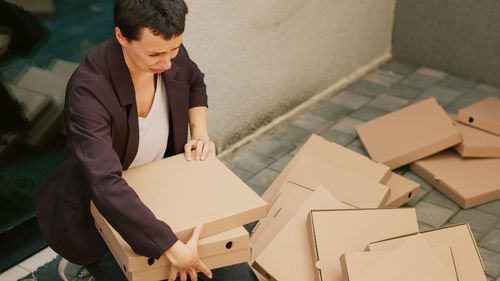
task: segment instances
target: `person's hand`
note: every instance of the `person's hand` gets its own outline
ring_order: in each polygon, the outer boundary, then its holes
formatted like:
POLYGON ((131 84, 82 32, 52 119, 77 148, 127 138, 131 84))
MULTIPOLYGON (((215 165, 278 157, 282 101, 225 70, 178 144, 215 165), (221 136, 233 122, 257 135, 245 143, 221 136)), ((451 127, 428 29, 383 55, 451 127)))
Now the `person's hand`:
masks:
POLYGON ((191 139, 190 141, 186 143, 184 147, 186 161, 187 160, 189 161, 194 158, 196 161, 200 160, 204 160, 211 154, 215 155, 215 145, 212 141, 203 139, 191 139))
POLYGON ((189 274, 191 281, 197 281, 197 272, 201 272, 210 279, 212 279, 212 274, 208 267, 200 260, 198 253, 198 242, 202 227, 201 225, 194 229, 192 236, 186 244, 179 240, 167 250, 164 254, 171 264, 170 267, 170 272, 168 281, 175 281, 178 275, 181 281, 186 281, 189 274))

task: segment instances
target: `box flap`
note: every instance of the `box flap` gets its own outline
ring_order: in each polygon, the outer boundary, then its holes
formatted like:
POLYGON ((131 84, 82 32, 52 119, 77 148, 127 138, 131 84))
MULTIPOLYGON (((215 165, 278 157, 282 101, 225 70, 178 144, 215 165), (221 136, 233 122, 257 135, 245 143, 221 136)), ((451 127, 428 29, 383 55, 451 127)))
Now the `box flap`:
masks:
POLYGON ((500 107, 500 99, 493 97, 489 97, 469 106, 463 108, 458 111, 457 119, 461 122, 490 132, 500 136, 500 111, 498 110, 500 107))
POLYGON ((342 270, 340 264, 339 258, 344 252, 359 251, 363 251, 368 243, 372 241, 409 233, 413 233, 418 231, 418 227, 415 209, 411 208, 403 208, 399 209, 368 209, 346 210, 315 210, 311 211, 309 224, 312 230, 313 244, 317 257, 317 261, 319 280, 342 280, 342 270))
POLYGON ((500 157, 500 136, 474 127, 457 122, 456 115, 449 115, 455 123, 455 125, 459 130, 461 134, 463 142, 454 147, 457 152, 463 157, 500 157))
POLYGON ((453 146, 461 142, 461 138, 459 132, 445 112, 433 97, 390 113, 357 126, 356 130, 361 140, 372 159, 378 162, 383 163, 393 169, 397 168, 433 154, 440 151, 453 146))

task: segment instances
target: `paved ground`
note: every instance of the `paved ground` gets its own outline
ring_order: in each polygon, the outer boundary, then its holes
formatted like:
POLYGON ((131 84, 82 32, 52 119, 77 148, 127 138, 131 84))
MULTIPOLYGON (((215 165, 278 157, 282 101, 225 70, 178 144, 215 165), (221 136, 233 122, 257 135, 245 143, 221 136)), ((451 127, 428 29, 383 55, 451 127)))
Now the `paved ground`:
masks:
MULTIPOLYGON (((433 96, 448 113, 455 113, 461 108, 489 96, 500 97, 500 90, 491 86, 472 82, 438 71, 425 68, 420 68, 398 62, 390 62, 355 83, 340 93, 327 98, 298 114, 284 124, 272 129, 264 135, 240 148, 223 159, 228 166, 259 194, 263 193, 312 133, 316 133, 332 141, 365 155, 367 154, 355 132, 354 127, 362 123, 403 107, 414 102, 433 96)), ((395 171, 421 184, 420 194, 403 207, 415 207, 421 230, 468 221, 473 231, 490 280, 500 281, 500 200, 465 210, 456 204, 404 166, 395 171)), ((249 225, 248 230, 254 226, 249 225)))

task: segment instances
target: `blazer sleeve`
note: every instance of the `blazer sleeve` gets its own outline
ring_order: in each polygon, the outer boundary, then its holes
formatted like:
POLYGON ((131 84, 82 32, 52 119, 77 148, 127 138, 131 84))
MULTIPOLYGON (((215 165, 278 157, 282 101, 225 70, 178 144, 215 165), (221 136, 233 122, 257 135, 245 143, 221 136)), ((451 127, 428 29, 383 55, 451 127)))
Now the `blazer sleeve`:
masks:
POLYGON ((189 74, 189 78, 188 82, 190 87, 189 108, 201 106, 208 106, 207 99, 206 89, 206 85, 204 81, 204 74, 200 70, 196 64, 190 58, 184 46, 181 44, 180 55, 186 62, 188 66, 189 74))
POLYGON ((149 208, 144 205, 135 192, 122 177, 122 168, 120 160, 113 147, 110 128, 111 124, 110 116, 100 100, 92 92, 97 91, 107 91, 108 96, 114 96, 110 86, 92 81, 95 83, 79 83, 80 85, 68 90, 66 109, 67 135, 70 149, 75 153, 89 186, 91 199, 102 214, 132 248, 136 253, 157 259, 175 243, 178 239, 169 226, 156 218, 149 208), (92 85, 92 90, 87 86, 82 85, 92 85))

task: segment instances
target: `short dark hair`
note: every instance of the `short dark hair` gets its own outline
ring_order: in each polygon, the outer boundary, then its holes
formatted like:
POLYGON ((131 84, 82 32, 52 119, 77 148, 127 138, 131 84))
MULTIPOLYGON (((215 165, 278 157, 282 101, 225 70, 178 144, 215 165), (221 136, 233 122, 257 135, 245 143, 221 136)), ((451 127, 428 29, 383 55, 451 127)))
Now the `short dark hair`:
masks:
POLYGON ((142 28, 149 28, 156 35, 162 35, 166 40, 184 33, 185 21, 185 17, 188 11, 186 3, 182 0, 116 0, 114 10, 114 20, 115 26, 119 28, 124 36, 129 40, 139 40, 142 28))

